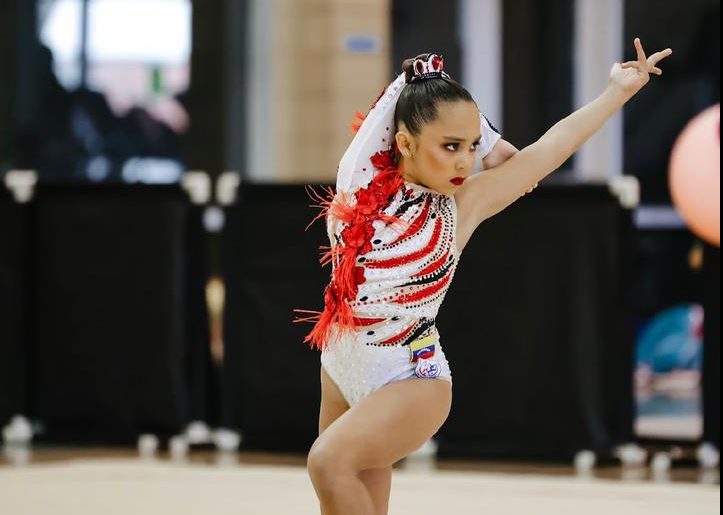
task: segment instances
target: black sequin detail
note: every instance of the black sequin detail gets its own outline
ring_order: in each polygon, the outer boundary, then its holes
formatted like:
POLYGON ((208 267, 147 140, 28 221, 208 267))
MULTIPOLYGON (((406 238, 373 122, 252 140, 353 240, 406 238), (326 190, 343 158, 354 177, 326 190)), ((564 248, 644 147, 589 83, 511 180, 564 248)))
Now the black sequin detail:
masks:
POLYGON ((425 201, 425 195, 421 195, 406 202, 399 207, 394 214, 394 216, 400 216, 406 212, 410 208, 415 205, 425 201))
POLYGON ((407 283, 403 284, 397 287, 404 287, 412 285, 416 285, 427 284, 437 281, 443 278, 454 262, 448 261, 434 274, 429 277, 424 277, 413 280, 407 283))
POLYGON ((430 319, 420 319, 421 324, 417 329, 413 331, 411 335, 407 337, 407 339, 400 345, 405 346, 416 340, 425 332, 435 324, 435 319, 428 320, 430 319))

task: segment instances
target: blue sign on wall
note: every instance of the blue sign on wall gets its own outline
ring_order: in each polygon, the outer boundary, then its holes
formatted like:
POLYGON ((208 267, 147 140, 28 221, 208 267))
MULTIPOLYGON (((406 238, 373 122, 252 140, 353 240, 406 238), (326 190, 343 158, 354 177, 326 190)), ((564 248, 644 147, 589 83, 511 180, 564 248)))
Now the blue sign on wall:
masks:
POLYGON ((378 52, 381 47, 381 42, 379 36, 368 34, 354 34, 347 36, 344 40, 344 50, 351 53, 362 54, 370 54, 378 52))

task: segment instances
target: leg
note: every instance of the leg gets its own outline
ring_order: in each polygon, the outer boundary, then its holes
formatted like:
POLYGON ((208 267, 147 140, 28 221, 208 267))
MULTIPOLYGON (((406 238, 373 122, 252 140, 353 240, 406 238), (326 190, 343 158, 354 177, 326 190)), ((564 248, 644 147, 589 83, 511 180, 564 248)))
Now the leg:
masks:
POLYGON ((340 391, 338 387, 328 375, 322 366, 320 371, 321 375, 321 401, 319 417, 319 433, 320 435, 338 418, 350 408, 340 391))
POLYGON ((392 466, 375 469, 369 469, 361 471, 358 476, 366 488, 371 497, 375 510, 373 515, 387 515, 391 490, 392 476, 392 466))
MULTIPOLYGON (((322 394, 319 421, 319 431, 320 435, 336 420, 349 409, 349 405, 344 399, 336 384, 330 378, 321 366, 321 384, 322 394)), ((359 478, 364 484, 368 491, 376 510, 374 515, 387 515, 391 485, 392 466, 382 468, 360 471, 359 478)))
POLYGON ((375 515, 374 502, 360 479, 360 473, 366 470, 387 468, 417 449, 436 433, 448 416, 451 404, 451 385, 448 381, 429 379, 407 379, 389 384, 376 391, 345 412, 317 438, 309 454, 308 464, 310 476, 321 502, 325 515, 375 515))

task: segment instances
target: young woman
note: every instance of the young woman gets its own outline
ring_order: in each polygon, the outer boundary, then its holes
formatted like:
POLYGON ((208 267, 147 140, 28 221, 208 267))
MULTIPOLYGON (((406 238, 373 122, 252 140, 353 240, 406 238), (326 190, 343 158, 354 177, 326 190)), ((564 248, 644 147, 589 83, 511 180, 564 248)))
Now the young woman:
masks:
POLYGON ((340 162, 336 194, 327 201, 320 198, 331 244, 321 262, 333 264, 331 280, 324 294, 324 311, 306 319, 317 322, 306 340, 321 351, 321 397, 319 435, 308 454, 308 470, 324 515, 380 515, 388 512, 392 465, 417 449, 438 431, 449 414, 452 396, 451 374, 434 320, 451 281, 462 250, 478 225, 522 196, 563 163, 649 81, 649 74, 662 74, 656 63, 672 53, 670 48, 646 57, 639 39, 634 40, 638 60, 613 65, 608 86, 599 97, 553 126, 537 141, 519 152, 499 139, 480 112, 470 94, 444 72, 442 59, 433 53, 405 61, 402 75, 381 93, 340 162), (487 155, 488 170, 471 175, 480 144, 487 155))

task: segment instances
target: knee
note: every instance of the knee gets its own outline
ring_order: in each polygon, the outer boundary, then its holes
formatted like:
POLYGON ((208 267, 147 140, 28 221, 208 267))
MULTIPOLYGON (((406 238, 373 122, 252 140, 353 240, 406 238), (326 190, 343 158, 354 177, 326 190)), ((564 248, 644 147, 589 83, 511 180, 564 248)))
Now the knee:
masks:
POLYGON ((307 461, 307 469, 310 477, 317 489, 327 492, 332 492, 337 484, 343 479, 344 475, 352 472, 349 468, 344 466, 344 461, 339 453, 323 442, 318 439, 312 446, 308 454, 307 461))

